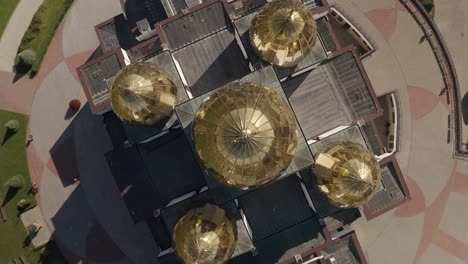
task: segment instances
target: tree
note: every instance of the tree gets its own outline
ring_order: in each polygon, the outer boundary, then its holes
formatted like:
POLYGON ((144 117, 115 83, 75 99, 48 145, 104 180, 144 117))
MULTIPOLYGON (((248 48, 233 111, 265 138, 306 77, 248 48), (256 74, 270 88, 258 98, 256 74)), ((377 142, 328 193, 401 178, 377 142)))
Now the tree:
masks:
POLYGON ((74 110, 77 111, 78 111, 81 106, 81 101, 78 99, 74 99, 69 102, 69 107, 74 110))
POLYGON ((25 182, 23 175, 19 174, 14 176, 13 176, 8 180, 5 183, 5 185, 11 188, 15 189, 19 189, 23 187, 25 182))
POLYGON ((11 120, 10 120, 4 124, 4 128, 5 127, 9 130, 13 130, 11 131, 15 132, 20 128, 20 124, 18 120, 14 119, 13 119, 11 120))
POLYGON ((20 124, 18 120, 13 119, 5 123, 4 126, 5 127, 7 128, 3 137, 2 145, 4 145, 8 140, 10 138, 15 134, 20 127, 20 124))
POLYGON ((23 210, 31 205, 32 203, 31 199, 22 199, 17 203, 18 209, 23 210))
POLYGON ((18 54, 18 61, 17 66, 22 67, 20 68, 25 69, 29 70, 32 67, 36 60, 36 54, 33 50, 27 49, 18 54))

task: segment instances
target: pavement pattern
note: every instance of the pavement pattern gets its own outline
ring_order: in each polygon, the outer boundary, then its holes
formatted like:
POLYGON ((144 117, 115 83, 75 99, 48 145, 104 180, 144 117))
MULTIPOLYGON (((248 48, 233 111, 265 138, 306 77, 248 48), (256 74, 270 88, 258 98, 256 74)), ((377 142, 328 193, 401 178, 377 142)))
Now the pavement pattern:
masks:
MULTIPOLYGON (((119 194, 106 167, 103 154, 111 148, 98 118, 85 107, 71 118, 67 116, 68 101, 77 97, 85 103, 85 98, 76 76, 75 68, 84 63, 99 44, 92 26, 121 12, 119 0, 76 0, 58 31, 45 58, 42 69, 34 79, 16 77, 8 66, 0 66, 0 108, 31 115, 29 129, 35 140, 27 150, 31 176, 39 185, 39 206, 46 223, 71 263, 151 263, 157 250, 145 226, 133 225, 119 194)), ((440 94, 444 84, 434 56, 418 25, 398 0, 329 0, 330 4, 335 4, 346 11, 365 33, 377 46, 377 50, 363 62, 377 95, 396 91, 400 104, 400 149, 397 158, 413 199, 405 204, 369 222, 362 218, 353 224, 369 263, 468 263, 468 211, 464 209, 468 201, 468 161, 453 159, 452 154, 452 143, 447 141, 447 120, 451 109, 440 94)), ((436 20, 455 62, 461 87, 467 88, 466 66, 468 53, 468 44, 466 40, 468 0, 436 1, 436 20)), ((9 47, 0 46, 2 51, 17 50, 15 39, 0 42, 9 47)), ((460 91, 462 97, 467 91, 460 91)))

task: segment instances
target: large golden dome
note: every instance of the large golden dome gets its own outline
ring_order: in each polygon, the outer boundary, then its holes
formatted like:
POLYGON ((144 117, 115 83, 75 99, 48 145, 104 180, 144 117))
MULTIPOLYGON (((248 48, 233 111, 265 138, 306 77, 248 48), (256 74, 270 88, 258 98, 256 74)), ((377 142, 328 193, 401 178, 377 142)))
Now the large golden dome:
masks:
POLYGON ((128 66, 120 71, 116 76, 112 84, 111 91, 111 105, 114 111, 121 119, 130 123, 151 125, 162 119, 170 117, 172 114, 177 101, 177 89, 175 85, 168 74, 156 66, 155 64, 143 62, 139 62, 128 66))
POLYGON ((317 177, 317 183, 319 190, 327 196, 332 203, 340 207, 356 207, 368 201, 376 191, 381 179, 381 173, 379 164, 371 153, 365 148, 359 144, 348 142, 335 142, 327 146, 317 155, 314 169, 314 173, 317 177))
POLYGON ((235 246, 237 241, 237 229, 234 223, 227 218, 224 210, 216 206, 207 203, 203 208, 193 209, 187 212, 177 223, 175 227, 173 236, 175 252, 186 264, 221 264, 227 262, 235 250, 235 246))
POLYGON ((316 23, 310 11, 297 0, 275 0, 267 4, 259 10, 252 23, 250 30, 250 37, 251 45, 257 54, 263 59, 268 62, 281 67, 291 67, 300 63, 308 54, 314 45, 317 38, 317 28, 316 23))
POLYGON ((205 167, 215 179, 224 184, 232 187, 245 188, 257 186, 277 178, 283 170, 288 167, 296 151, 297 141, 296 123, 293 114, 285 101, 277 92, 258 84, 246 82, 248 83, 233 83, 224 88, 217 90, 206 99, 201 105, 195 116, 193 123, 193 133, 195 148, 205 167))

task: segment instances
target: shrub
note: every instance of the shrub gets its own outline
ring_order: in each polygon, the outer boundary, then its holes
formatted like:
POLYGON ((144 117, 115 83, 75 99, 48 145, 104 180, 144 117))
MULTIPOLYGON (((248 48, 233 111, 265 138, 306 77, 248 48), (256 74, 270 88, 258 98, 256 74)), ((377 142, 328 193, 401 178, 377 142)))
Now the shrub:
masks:
POLYGON ((14 119, 10 120, 4 124, 4 128, 5 127, 9 130, 11 130, 15 132, 20 128, 20 124, 18 120, 14 119))
POLYGON ((19 189, 23 187, 25 182, 23 175, 19 174, 14 176, 13 176, 8 180, 5 183, 5 185, 11 188, 15 189, 19 189))
POLYGON ((76 110, 76 111, 80 109, 81 105, 81 101, 77 99, 74 99, 69 102, 69 107, 74 110, 76 110))
POLYGON ((21 199, 17 204, 18 208, 22 210, 28 207, 32 204, 32 201, 29 199, 21 199))
POLYGON ((24 69, 29 69, 32 67, 36 60, 36 53, 33 51, 29 49, 27 49, 18 54, 18 61, 17 66, 18 66, 24 69))
POLYGON ((47 14, 47 6, 45 5, 41 5, 34 15, 29 26, 24 35, 19 46, 18 51, 19 52, 26 50, 34 39, 37 38, 41 31, 41 30, 44 26, 47 14))

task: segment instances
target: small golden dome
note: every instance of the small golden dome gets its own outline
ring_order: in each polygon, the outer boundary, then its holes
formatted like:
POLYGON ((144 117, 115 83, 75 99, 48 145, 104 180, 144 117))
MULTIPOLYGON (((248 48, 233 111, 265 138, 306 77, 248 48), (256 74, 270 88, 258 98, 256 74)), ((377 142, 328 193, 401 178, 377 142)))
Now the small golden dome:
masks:
POLYGON ((116 115, 123 120, 131 123, 151 125, 162 119, 170 117, 172 114, 177 101, 177 88, 167 73, 157 67, 155 64, 143 62, 132 64, 121 70, 117 74, 111 86, 111 105, 116 115))
POLYGON ((190 210, 178 221, 175 227, 173 236, 175 252, 186 264, 219 264, 226 263, 234 252, 237 239, 237 228, 233 222, 227 218, 224 210, 216 206, 207 203, 203 208, 198 208, 190 210))
POLYGON ((274 0, 261 8, 253 20, 250 30, 250 37, 251 45, 257 54, 264 60, 277 66, 284 67, 291 67, 297 65, 308 55, 315 43, 317 38, 317 28, 316 23, 310 11, 297 0, 274 0))
POLYGON ((195 149, 205 167, 216 180, 228 186, 239 188, 247 188, 261 185, 278 177, 282 171, 288 167, 295 154, 297 143, 296 125, 294 115, 283 98, 276 92, 259 84, 238 82, 230 84, 223 88, 217 90, 202 103, 195 116, 193 123, 193 134, 195 149))
POLYGON ((368 201, 376 191, 381 179, 381 175, 380 166, 372 154, 365 148, 359 144, 348 142, 336 142, 328 145, 317 155, 313 173, 317 176, 317 185, 319 190, 335 205, 346 208, 351 207, 356 207, 368 201))

